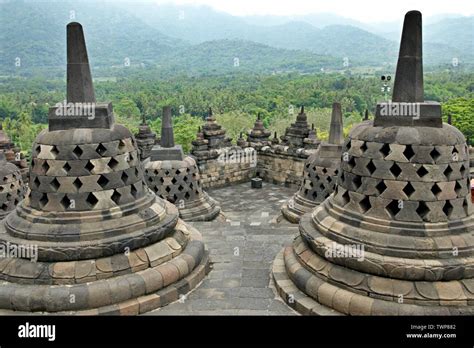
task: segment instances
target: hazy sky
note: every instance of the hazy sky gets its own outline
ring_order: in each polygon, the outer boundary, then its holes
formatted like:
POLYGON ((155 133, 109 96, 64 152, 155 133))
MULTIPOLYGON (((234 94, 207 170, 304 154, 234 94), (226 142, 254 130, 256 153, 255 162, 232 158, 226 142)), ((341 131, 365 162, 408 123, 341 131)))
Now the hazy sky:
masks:
POLYGON ((202 4, 211 6, 215 9, 235 15, 263 15, 267 14, 289 16, 303 14, 323 12, 331 12, 342 16, 351 18, 365 22, 383 22, 396 20, 400 20, 407 11, 416 9, 421 11, 424 16, 451 13, 469 15, 474 14, 474 0, 439 0, 153 0, 158 3, 191 4, 202 4))

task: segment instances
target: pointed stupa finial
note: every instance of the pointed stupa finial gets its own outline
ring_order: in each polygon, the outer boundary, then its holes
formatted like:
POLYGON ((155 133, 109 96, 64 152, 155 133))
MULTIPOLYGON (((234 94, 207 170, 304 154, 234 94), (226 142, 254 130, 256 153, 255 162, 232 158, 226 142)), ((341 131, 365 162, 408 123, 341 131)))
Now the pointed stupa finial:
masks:
POLYGON ((452 116, 450 112, 448 115, 447 123, 450 125, 452 125, 452 116))
POLYGON ((329 134, 329 143, 331 144, 340 145, 344 142, 343 131, 342 113, 341 108, 341 104, 337 102, 333 103, 331 119, 329 134))
POLYGON ((365 109, 364 118, 365 121, 369 119, 369 114, 368 109, 365 109))
POLYGON ((314 132, 315 126, 314 128, 314 123, 312 123, 311 126, 311 130, 313 130, 314 132))
POLYGON ((164 106, 163 109, 162 123, 161 134, 161 139, 160 141, 161 147, 166 148, 170 148, 174 147, 175 143, 174 142, 174 137, 171 116, 171 107, 169 106, 164 106))
POLYGON ((85 41, 82 25, 76 22, 72 22, 67 25, 67 101, 74 103, 94 103, 96 102, 93 84, 85 41))
POLYGON ((210 118, 213 114, 212 108, 210 107, 209 106, 208 112, 208 116, 210 116, 210 118))
POLYGON ((302 105, 300 110, 300 114, 304 114, 305 110, 304 112, 304 105, 302 105))
POLYGON ((418 11, 408 11, 405 16, 401 40, 392 99, 393 102, 424 102, 423 74, 422 49, 422 14, 418 11))
POLYGON ((259 111, 257 115, 257 120, 260 121, 261 119, 261 114, 259 111))

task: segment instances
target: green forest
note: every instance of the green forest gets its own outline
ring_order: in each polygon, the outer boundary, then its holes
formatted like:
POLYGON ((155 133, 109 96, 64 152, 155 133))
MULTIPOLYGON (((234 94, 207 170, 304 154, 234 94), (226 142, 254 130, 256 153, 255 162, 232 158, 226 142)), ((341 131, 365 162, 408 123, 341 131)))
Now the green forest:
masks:
MULTIPOLYGON (((208 108, 212 107, 219 123, 224 127, 235 142, 240 132, 246 132, 252 128, 258 112, 262 115, 266 127, 279 135, 294 121, 300 106, 304 104, 309 123, 314 123, 320 139, 327 138, 332 103, 338 100, 343 106, 345 134, 355 123, 360 122, 367 108, 371 117, 377 102, 390 97, 382 92, 380 76, 350 76, 339 73, 303 75, 296 73, 273 75, 239 74, 194 77, 182 76, 167 79, 139 74, 116 78, 101 78, 95 80, 96 97, 99 102, 112 101, 117 122, 127 125, 135 133, 144 117, 155 132, 160 133, 162 106, 169 105, 173 106, 175 141, 182 144, 185 151, 189 151, 198 127, 204 122, 208 108)), ((3 128, 25 155, 29 156, 34 139, 39 131, 47 126, 48 108, 52 105, 65 99, 65 81, 40 78, 10 78, 0 78, 0 116, 3 128)), ((474 144, 474 126, 471 118, 474 113, 474 74, 447 72, 425 73, 425 99, 442 102, 444 119, 451 115, 453 124, 463 132, 471 144, 474 144)))

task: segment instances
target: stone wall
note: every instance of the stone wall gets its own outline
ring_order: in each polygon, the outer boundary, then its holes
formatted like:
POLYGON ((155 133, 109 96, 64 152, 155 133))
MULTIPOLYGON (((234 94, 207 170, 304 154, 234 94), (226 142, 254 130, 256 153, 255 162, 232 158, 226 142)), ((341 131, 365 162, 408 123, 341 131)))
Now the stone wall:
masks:
POLYGON ((258 152, 257 172, 262 179, 266 182, 269 182, 275 184, 279 184, 298 189, 302 181, 305 158, 300 158, 282 154, 258 152))
POLYGON ((289 153, 287 147, 274 147, 266 146, 256 151, 252 148, 244 148, 236 147, 220 149, 218 158, 197 161, 201 177, 201 181, 204 188, 225 186, 245 182, 256 176, 261 177, 264 181, 297 189, 301 185, 305 160, 311 152, 306 151, 302 151, 292 154, 289 153))
POLYGON ((256 168, 254 164, 250 163, 224 163, 216 159, 214 160, 203 161, 198 164, 201 177, 201 181, 203 188, 210 188, 221 187, 248 181, 255 176, 255 172, 256 168))

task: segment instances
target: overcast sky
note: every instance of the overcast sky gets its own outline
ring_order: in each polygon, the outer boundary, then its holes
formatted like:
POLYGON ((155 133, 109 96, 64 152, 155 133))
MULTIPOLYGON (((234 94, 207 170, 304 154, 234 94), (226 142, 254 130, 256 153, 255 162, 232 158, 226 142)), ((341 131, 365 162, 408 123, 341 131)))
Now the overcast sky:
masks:
POLYGON ((278 15, 287 16, 323 12, 329 12, 364 22, 383 22, 396 20, 400 20, 407 11, 416 9, 421 11, 425 17, 440 14, 448 14, 452 13, 457 14, 470 15, 474 14, 474 0, 153 0, 154 2, 163 3, 208 5, 215 9, 235 15, 278 15))

